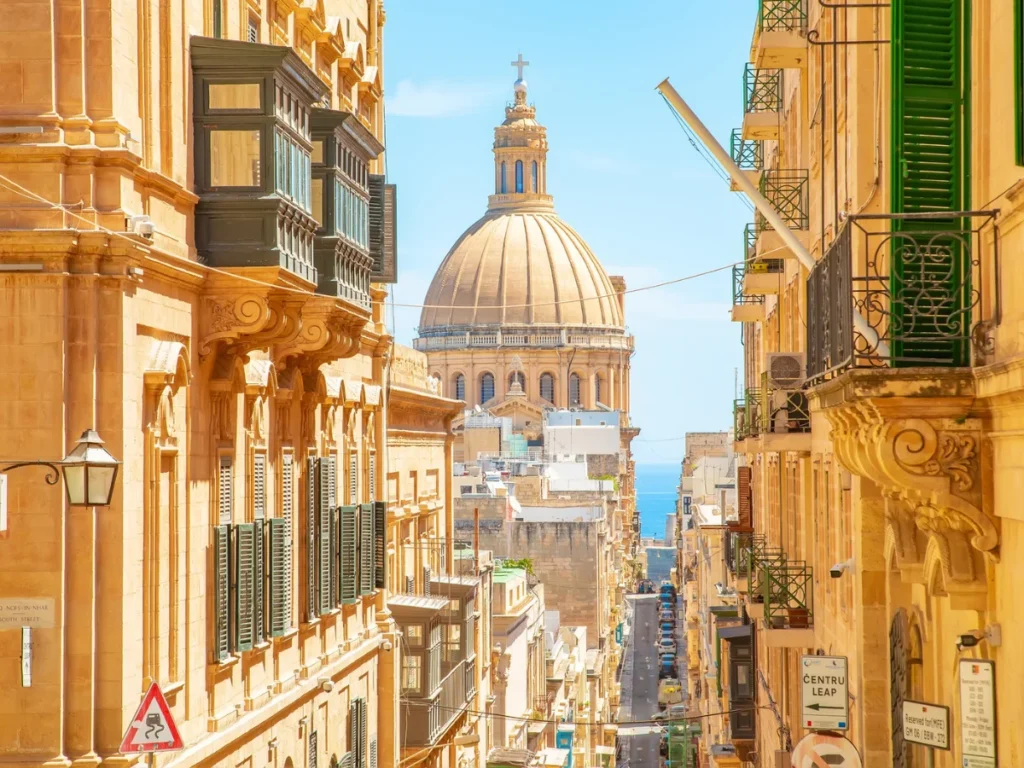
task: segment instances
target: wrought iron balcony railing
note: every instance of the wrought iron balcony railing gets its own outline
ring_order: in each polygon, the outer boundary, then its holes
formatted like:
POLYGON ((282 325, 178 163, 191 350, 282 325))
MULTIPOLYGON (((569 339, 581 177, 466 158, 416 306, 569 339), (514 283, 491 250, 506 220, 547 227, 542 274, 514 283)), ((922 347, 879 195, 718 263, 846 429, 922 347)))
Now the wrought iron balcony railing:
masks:
POLYGON ((742 138, 742 129, 733 129, 730 141, 731 156, 741 170, 752 171, 761 171, 763 167, 763 144, 761 140, 746 139, 742 138))
POLYGON ((762 374, 761 386, 756 388, 748 388, 743 399, 734 401, 734 431, 736 440, 765 435, 803 433, 808 433, 811 429, 809 403, 805 392, 799 389, 787 390, 769 386, 767 374, 762 374))
POLYGON ((784 558, 780 560, 764 560, 760 562, 759 594, 763 601, 765 627, 772 629, 808 629, 813 627, 813 568, 802 561, 789 561, 784 558))
POLYGON ((744 228, 744 238, 743 259, 746 263, 755 260, 757 242, 760 232, 759 224, 753 223, 748 223, 744 228))
POLYGON ((746 265, 736 265, 732 267, 733 287, 733 301, 734 305, 750 304, 759 304, 764 302, 764 297, 755 295, 745 295, 743 287, 743 279, 746 269, 746 265))
MULTIPOLYGON (((809 225, 809 206, 808 171, 799 169, 772 169, 764 172, 761 177, 759 191, 772 205, 789 228, 797 230, 806 230, 809 225)), ((758 228, 762 230, 771 228, 763 216, 758 215, 758 228)))
POLYGON ((973 346, 975 354, 988 352, 991 342, 975 311, 980 303, 980 248, 982 231, 993 221, 992 211, 913 214, 882 214, 851 216, 809 276, 807 284, 807 378, 814 384, 854 367, 924 367, 945 368, 970 366, 973 346), (870 339, 853 327, 854 312, 861 314, 878 339, 870 339))
POLYGON ((749 63, 745 66, 743 79, 744 95, 744 112, 781 112, 783 101, 783 69, 758 69, 749 63))
POLYGON ((760 32, 781 30, 800 31, 806 27, 807 18, 803 0, 761 0, 759 7, 758 22, 758 28, 760 32))

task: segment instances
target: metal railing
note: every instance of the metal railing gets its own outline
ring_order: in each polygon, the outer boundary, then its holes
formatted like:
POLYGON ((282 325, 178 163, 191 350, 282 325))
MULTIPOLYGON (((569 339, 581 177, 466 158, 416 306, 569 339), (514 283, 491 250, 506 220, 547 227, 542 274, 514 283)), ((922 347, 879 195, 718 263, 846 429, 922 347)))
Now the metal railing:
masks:
POLYGON ((750 262, 756 258, 756 253, 757 241, 761 231, 757 223, 748 223, 744 228, 744 232, 743 261, 750 262))
POLYGON ((802 31, 806 26, 807 18, 803 0, 761 0, 759 5, 758 22, 758 28, 760 32, 781 30, 802 31))
POLYGON ((758 171, 763 170, 763 144, 761 140, 743 139, 742 134, 742 129, 734 129, 731 134, 730 143, 731 156, 741 170, 758 171))
MULTIPOLYGON (((809 198, 808 171, 800 169, 769 169, 762 174, 759 185, 759 191, 772 205, 788 227, 797 230, 807 230, 809 225, 809 198)), ((757 222, 759 230, 771 229, 766 219, 759 213, 757 222)))
POLYGON ((761 562, 758 590, 764 604, 764 626, 769 629, 807 629, 813 627, 813 568, 802 561, 788 561, 784 559, 761 562))
POLYGON ((783 101, 783 69, 759 69, 749 63, 745 65, 743 79, 744 111, 753 113, 760 112, 781 112, 783 101))
POLYGON ((410 697, 402 701, 406 709, 407 723, 405 744, 409 746, 419 746, 433 744, 465 709, 468 701, 466 686, 466 661, 462 660, 455 665, 443 679, 439 687, 430 698, 419 699, 410 697))
POLYGON ((993 211, 923 214, 880 214, 851 216, 809 276, 807 284, 807 376, 813 384, 855 367, 919 367, 952 368, 972 365, 972 347, 976 356, 992 351, 986 323, 980 323, 974 312, 981 302, 980 257, 981 232, 993 221, 993 211), (860 313, 879 340, 874 342, 853 328, 854 312, 860 313))
POLYGON ((747 390, 749 430, 753 435, 774 434, 806 433, 811 431, 809 402, 805 392, 799 389, 783 389, 770 386, 767 372, 762 372, 761 377, 761 384, 759 388, 747 390))
POLYGON ((746 269, 746 265, 734 265, 732 269, 733 287, 733 305, 754 304, 759 304, 764 302, 764 297, 757 295, 748 295, 744 293, 743 283, 743 279, 746 269))
POLYGON ((464 686, 465 694, 467 700, 476 694, 476 657, 474 656, 464 661, 464 670, 465 682, 464 686))

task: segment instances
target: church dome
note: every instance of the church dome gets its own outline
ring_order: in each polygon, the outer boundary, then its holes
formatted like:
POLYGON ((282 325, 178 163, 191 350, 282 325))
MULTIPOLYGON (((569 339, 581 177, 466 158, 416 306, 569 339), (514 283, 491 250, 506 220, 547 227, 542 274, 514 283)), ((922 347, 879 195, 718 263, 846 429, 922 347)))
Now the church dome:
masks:
POLYGON ((624 322, 616 291, 602 266, 580 235, 549 209, 530 210, 528 206, 491 211, 475 223, 460 237, 437 271, 425 298, 420 325, 421 335, 428 329, 455 326, 512 325, 598 326, 622 330, 624 322))

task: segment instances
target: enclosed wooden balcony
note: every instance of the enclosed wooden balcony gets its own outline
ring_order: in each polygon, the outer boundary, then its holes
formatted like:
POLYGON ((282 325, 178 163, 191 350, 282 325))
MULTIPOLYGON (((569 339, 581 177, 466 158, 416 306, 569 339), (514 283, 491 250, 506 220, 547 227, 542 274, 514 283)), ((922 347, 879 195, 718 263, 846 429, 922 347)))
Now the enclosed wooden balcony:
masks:
POLYGON ((755 67, 762 68, 800 68, 806 65, 808 48, 807 19, 804 4, 805 0, 760 0, 758 17, 751 46, 750 57, 755 67))
POLYGON ((783 108, 783 69, 760 69, 751 64, 747 64, 744 71, 743 81, 744 97, 744 114, 741 137, 746 140, 778 140, 781 134, 781 127, 783 108))

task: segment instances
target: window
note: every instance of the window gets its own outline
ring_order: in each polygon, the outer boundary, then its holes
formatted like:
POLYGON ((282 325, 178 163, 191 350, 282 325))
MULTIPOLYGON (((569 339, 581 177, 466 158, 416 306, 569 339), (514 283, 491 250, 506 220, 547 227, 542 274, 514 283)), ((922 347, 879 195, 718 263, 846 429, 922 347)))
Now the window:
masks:
POLYGON ((461 657, 461 624, 451 623, 444 625, 446 628, 446 633, 443 650, 443 654, 445 662, 457 662, 461 657))
POLYGON ((533 161, 532 166, 532 192, 539 192, 538 179, 538 163, 535 161, 533 161))
POLYGON ((323 178, 312 178, 312 208, 311 213, 321 228, 324 224, 323 195, 323 178))
POLYGON ((500 193, 505 194, 507 190, 506 185, 506 163, 502 161, 500 168, 500 193))
POLYGON ((579 406, 581 403, 580 395, 581 383, 580 376, 575 373, 570 374, 569 391, 569 396, 570 406, 579 406))
POLYGON ((523 177, 524 170, 522 160, 517 160, 515 166, 515 182, 516 188, 515 190, 518 194, 524 192, 523 185, 524 182, 523 177))
POLYGON ((260 83, 210 83, 208 87, 208 103, 210 111, 233 110, 262 110, 261 87, 260 83))
POLYGON ((601 375, 595 375, 595 398, 597 402, 603 403, 602 396, 602 385, 603 383, 601 375))
POLYGON ((402 658, 402 692, 418 692, 422 686, 422 657, 418 655, 408 654, 404 654, 402 658))
POLYGON ((454 399, 459 400, 465 400, 465 375, 459 374, 455 376, 454 385, 454 399))
POLYGON ((509 375, 508 382, 508 387, 510 391, 516 382, 518 382, 520 388, 525 392, 525 374, 521 371, 514 371, 509 375))
POLYGON ((311 211, 311 157, 288 135, 280 131, 275 134, 275 150, 277 157, 275 186, 278 192, 306 211, 311 211))
POLYGON ((540 377, 540 395, 542 399, 554 405, 554 393, 555 389, 554 384, 554 378, 552 374, 548 373, 543 373, 540 377))
POLYGON ((221 38, 223 33, 223 8, 222 4, 223 0, 213 0, 212 7, 212 36, 215 38, 221 38))
POLYGON ((483 373, 480 379, 480 403, 483 404, 494 398, 495 392, 494 378, 492 374, 488 373, 483 373))
POLYGON ((259 43, 259 20, 251 14, 248 16, 247 39, 249 43, 259 43))
POLYGON ((235 130, 213 129, 209 131, 210 145, 210 187, 258 188, 261 183, 260 130, 235 130))

